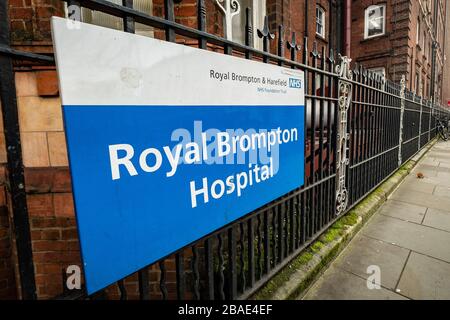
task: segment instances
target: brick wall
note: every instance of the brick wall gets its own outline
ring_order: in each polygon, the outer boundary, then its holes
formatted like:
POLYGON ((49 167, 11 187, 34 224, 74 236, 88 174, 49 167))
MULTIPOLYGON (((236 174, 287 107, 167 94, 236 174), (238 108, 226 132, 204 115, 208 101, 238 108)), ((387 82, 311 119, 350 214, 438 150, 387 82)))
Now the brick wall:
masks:
POLYGON ((11 23, 11 37, 13 42, 30 43, 42 41, 47 42, 51 39, 50 22, 50 17, 54 15, 61 15, 64 2, 55 0, 6 0, 9 2, 10 10, 9 15, 11 23))
MULTIPOLYGON (((406 75, 406 85, 410 90, 415 91, 415 75, 419 72, 422 84, 426 87, 425 94, 428 98, 431 78, 431 57, 430 52, 433 17, 433 8, 427 9, 424 1, 400 0, 396 1, 390 0, 364 0, 360 1, 352 1, 352 59, 368 68, 385 67, 387 77, 399 83, 402 75, 406 75), (370 39, 364 39, 365 8, 375 4, 386 4, 386 31, 385 35, 370 39), (417 44, 417 26, 420 22, 420 36, 419 44, 417 44), (425 30, 427 37, 422 49, 422 39, 425 30)), ((444 26, 439 23, 440 34, 444 33, 444 26)), ((442 63, 438 61, 437 70, 442 70, 442 63)), ((442 52, 438 52, 439 60, 443 60, 442 52)))

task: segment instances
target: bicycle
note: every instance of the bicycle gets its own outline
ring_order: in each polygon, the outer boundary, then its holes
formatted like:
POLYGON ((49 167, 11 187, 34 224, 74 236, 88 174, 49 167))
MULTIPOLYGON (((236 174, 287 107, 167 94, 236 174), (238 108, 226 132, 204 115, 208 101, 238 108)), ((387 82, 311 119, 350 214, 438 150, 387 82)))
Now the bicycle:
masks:
POLYGON ((439 135, 440 136, 442 140, 447 141, 449 140, 449 135, 448 122, 446 126, 444 123, 444 122, 439 119, 437 119, 437 128, 439 135))

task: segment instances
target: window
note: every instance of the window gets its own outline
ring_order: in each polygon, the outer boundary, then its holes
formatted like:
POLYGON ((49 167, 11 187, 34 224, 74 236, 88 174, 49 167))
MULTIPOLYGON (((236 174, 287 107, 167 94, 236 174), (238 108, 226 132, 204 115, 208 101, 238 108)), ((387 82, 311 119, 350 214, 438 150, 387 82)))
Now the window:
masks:
POLYGON ((424 31, 421 43, 421 47, 425 56, 426 56, 426 48, 425 46, 426 40, 427 34, 426 36, 426 31, 424 31))
POLYGON ((385 9, 385 5, 374 5, 367 8, 365 12, 365 39, 383 35, 385 34, 385 16, 386 14, 385 9))
POLYGON ((255 31, 253 34, 253 41, 254 47, 258 49, 262 49, 263 45, 262 39, 259 38, 257 34, 256 29, 262 29, 264 22, 264 18, 266 14, 266 1, 262 0, 238 0, 240 8, 240 13, 232 18, 232 40, 239 43, 245 44, 245 36, 246 14, 246 8, 250 8, 252 13, 253 26, 255 31))
MULTIPOLYGON (((81 21, 87 23, 93 24, 101 26, 119 30, 123 30, 123 19, 113 16, 109 15, 105 13, 85 8, 81 8, 81 21)), ((153 0, 134 0, 134 9, 148 14, 153 15, 153 0)), ((141 35, 153 37, 154 35, 152 27, 137 23, 135 23, 135 33, 141 35)), ((106 0, 113 3, 122 5, 122 0, 106 0)), ((67 15, 67 6, 66 8, 66 17, 67 15)))
POLYGON ((416 44, 418 45, 420 41, 420 21, 418 21, 416 29, 416 44))
POLYGON ((419 94, 420 80, 420 76, 419 72, 416 72, 415 77, 415 92, 418 96, 419 94))
POLYGON ((320 7, 316 7, 316 34, 322 37, 323 38, 325 38, 325 14, 324 10, 320 7))

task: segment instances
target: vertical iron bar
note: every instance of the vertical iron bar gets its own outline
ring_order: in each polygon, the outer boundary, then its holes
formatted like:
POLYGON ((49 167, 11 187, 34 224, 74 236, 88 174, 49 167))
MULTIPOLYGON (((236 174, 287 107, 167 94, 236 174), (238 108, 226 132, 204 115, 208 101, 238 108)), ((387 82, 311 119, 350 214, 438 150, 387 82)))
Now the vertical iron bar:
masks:
MULTIPOLYGON (((285 49, 284 44, 284 29, 282 25, 281 24, 278 28, 278 48, 277 52, 279 57, 284 58, 285 49)), ((282 63, 281 59, 278 61, 278 65, 281 66, 284 64, 282 63)))
MULTIPOLYGON (((174 8, 174 0, 164 0, 164 7, 165 19, 169 21, 175 21, 174 8)), ((168 27, 166 27, 166 41, 173 42, 175 42, 176 36, 175 32, 172 28, 168 27)))
POLYGON ((122 300, 123 301, 128 299, 127 291, 125 286, 124 284, 124 280, 122 279, 117 282, 120 294, 120 300, 122 300))
POLYGON ((254 239, 254 223, 252 218, 251 217, 248 221, 247 226, 247 234, 248 238, 247 242, 248 260, 248 271, 249 287, 253 287, 253 286, 255 282, 255 260, 254 247, 255 243, 254 239))
MULTIPOLYGON (((246 46, 253 47, 253 34, 252 17, 251 10, 250 8, 246 8, 246 17, 245 36, 245 42, 246 46)), ((245 59, 250 59, 252 58, 252 54, 248 51, 246 51, 245 57, 247 58, 245 59)))
MULTIPOLYGON (((123 21, 124 31, 130 33, 135 33, 135 26, 134 19, 130 17, 126 16, 123 19, 123 21)), ((135 0, 122 0, 122 5, 125 7, 129 8, 133 8, 133 1, 135 0)))
POLYGON ((219 233, 218 238, 218 258, 219 266, 218 264, 219 284, 219 299, 221 300, 225 300, 224 284, 225 284, 224 271, 224 267, 223 246, 223 237, 222 233, 219 233))
POLYGON ((184 268, 184 257, 183 253, 180 252, 175 255, 176 269, 177 294, 178 300, 184 300, 185 285, 184 268))
MULTIPOLYGON (((267 275, 271 268, 270 263, 270 234, 269 229, 270 225, 269 220, 269 215, 268 210, 264 211, 264 271, 267 275)), ((261 212, 260 215, 262 214, 261 212)))
POLYGON ((235 229, 232 225, 228 230, 228 256, 229 262, 228 260, 229 282, 229 296, 228 298, 232 300, 236 298, 237 294, 237 284, 236 261, 236 246, 235 229))
POLYGON ((284 219, 284 213, 282 209, 282 204, 277 205, 278 223, 278 263, 280 263, 283 261, 284 249, 284 223, 283 225, 284 219))
POLYGON ((245 227, 244 229, 245 223, 243 222, 242 221, 239 225, 239 246, 240 250, 239 252, 240 276, 240 280, 239 278, 241 288, 242 288, 241 292, 244 292, 246 287, 246 282, 245 261, 245 227))
POLYGON ((162 297, 163 300, 167 300, 168 296, 168 293, 166 283, 166 271, 165 264, 164 260, 160 260, 159 264, 160 270, 160 280, 159 284, 162 297))
MULTIPOLYGON (((199 267, 198 250, 197 245, 193 245, 192 248, 192 263, 193 283, 194 299, 196 300, 200 300, 200 280, 199 267)), ((184 299, 185 284, 184 276, 183 275, 182 282, 183 286, 181 291, 183 294, 183 298, 181 299, 184 299)), ((184 263, 183 259, 180 263, 184 263)))
POLYGON ((150 297, 149 292, 149 276, 148 269, 149 268, 145 267, 138 272, 139 292, 140 300, 149 300, 150 297))
POLYGON ((205 240, 205 264, 207 275, 207 296, 208 300, 214 300, 214 275, 213 254, 213 238, 209 238, 205 240))
MULTIPOLYGON (((206 13, 205 0, 197 0, 197 7, 198 13, 197 11, 198 19, 198 30, 202 31, 206 31, 206 13)), ((207 41, 202 36, 199 41, 199 48, 204 49, 208 48, 207 47, 207 41)))
POLYGON ((290 205, 289 203, 290 211, 289 209, 290 215, 290 219, 289 217, 290 222, 289 227, 290 225, 290 232, 289 253, 291 253, 294 251, 295 247, 296 235, 295 231, 296 223, 295 215, 297 211, 296 212, 295 199, 294 197, 290 199, 290 205))
POLYGON ((258 280, 262 278, 263 271, 262 264, 263 255, 262 252, 262 234, 261 230, 262 226, 262 214, 258 214, 257 219, 257 239, 258 237, 257 246, 257 250, 258 248, 257 255, 257 264, 258 280))
MULTIPOLYGON (((28 300, 34 300, 37 298, 30 230, 28 210, 26 197, 24 171, 20 135, 15 80, 13 66, 11 57, 0 55, 0 97, 3 119, 4 133, 7 156, 7 162, 9 187, 11 196, 11 203, 13 215, 14 233, 16 244, 17 256, 22 298, 28 300)), ((8 14, 8 1, 0 1, 0 46, 10 47, 10 34, 8 14)))
MULTIPOLYGON (((316 71, 311 71, 311 101, 310 120, 311 118, 310 139, 310 184, 314 186, 315 180, 315 158, 316 150, 315 146, 316 136, 316 77, 316 71)), ((310 217, 311 215, 310 224, 310 238, 318 230, 317 215, 315 200, 315 196, 317 192, 317 187, 312 187, 310 195, 311 195, 310 202, 310 217)), ((312 66, 317 69, 317 60, 319 56, 319 52, 317 50, 317 41, 314 41, 313 45, 313 49, 311 53, 312 59, 312 66)))

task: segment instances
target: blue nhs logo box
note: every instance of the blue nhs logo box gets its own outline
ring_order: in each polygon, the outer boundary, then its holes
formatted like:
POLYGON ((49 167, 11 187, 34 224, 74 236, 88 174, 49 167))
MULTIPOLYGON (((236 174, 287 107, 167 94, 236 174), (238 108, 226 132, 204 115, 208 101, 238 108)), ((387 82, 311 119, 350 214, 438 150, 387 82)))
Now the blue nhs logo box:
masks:
POLYGON ((293 78, 289 78, 289 87, 292 88, 297 89, 301 89, 302 87, 302 81, 299 79, 293 78))

